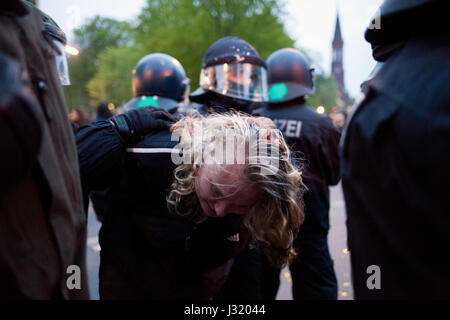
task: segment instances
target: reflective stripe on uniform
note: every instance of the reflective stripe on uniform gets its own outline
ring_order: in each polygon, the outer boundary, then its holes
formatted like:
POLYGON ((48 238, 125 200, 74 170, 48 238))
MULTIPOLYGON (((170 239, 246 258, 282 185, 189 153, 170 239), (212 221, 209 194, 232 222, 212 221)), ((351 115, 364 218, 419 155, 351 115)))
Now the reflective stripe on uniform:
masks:
POLYGON ((126 151, 130 153, 180 153, 181 149, 167 148, 127 148, 126 151))

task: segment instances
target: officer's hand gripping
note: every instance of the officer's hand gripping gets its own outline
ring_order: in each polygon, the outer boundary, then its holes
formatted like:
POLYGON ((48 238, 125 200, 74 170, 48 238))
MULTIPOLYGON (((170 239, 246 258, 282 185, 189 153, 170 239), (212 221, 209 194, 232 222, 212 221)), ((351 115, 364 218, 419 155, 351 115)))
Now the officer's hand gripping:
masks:
POLYGON ((132 145, 138 141, 144 136, 153 132, 157 132, 163 130, 168 129, 176 120, 171 114, 164 110, 153 108, 155 107, 144 107, 131 110, 123 114, 112 117, 110 121, 113 123, 121 138, 127 146, 132 145))

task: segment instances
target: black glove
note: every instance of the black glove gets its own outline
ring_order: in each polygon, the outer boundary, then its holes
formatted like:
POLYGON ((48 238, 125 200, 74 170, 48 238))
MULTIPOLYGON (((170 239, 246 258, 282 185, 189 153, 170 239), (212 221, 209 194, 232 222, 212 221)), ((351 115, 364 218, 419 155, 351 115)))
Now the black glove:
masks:
POLYGON ((141 139, 144 136, 150 133, 168 129, 176 120, 171 114, 164 110, 151 107, 143 107, 141 108, 134 109, 125 113, 111 118, 111 121, 114 125, 123 141, 127 146, 135 143, 141 139))

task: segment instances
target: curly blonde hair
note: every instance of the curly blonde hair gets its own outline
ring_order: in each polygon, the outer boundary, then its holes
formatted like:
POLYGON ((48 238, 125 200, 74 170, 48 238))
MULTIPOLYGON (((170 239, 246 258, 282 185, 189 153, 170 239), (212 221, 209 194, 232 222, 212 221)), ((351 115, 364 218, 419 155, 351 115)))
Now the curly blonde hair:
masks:
MULTIPOLYGON (((282 267, 291 261, 296 254, 293 248, 293 241, 304 219, 303 195, 305 188, 303 184, 301 170, 292 164, 291 153, 281 133, 270 119, 261 117, 252 117, 242 113, 235 112, 223 114, 214 114, 204 117, 196 112, 192 112, 171 127, 171 131, 180 137, 180 147, 182 148, 185 161, 174 170, 174 180, 167 198, 168 208, 179 215, 188 217, 197 223, 207 220, 207 215, 202 210, 195 191, 195 179, 207 153, 210 156, 220 154, 216 149, 222 142, 217 136, 230 138, 230 134, 246 148, 243 163, 243 176, 263 190, 264 194, 261 201, 246 214, 243 219, 243 225, 249 232, 253 240, 259 240, 265 244, 265 252, 271 264, 276 267, 282 267), (201 127, 203 138, 195 143, 195 127, 201 127)), ((233 157, 235 161, 240 156, 234 147, 233 157)))

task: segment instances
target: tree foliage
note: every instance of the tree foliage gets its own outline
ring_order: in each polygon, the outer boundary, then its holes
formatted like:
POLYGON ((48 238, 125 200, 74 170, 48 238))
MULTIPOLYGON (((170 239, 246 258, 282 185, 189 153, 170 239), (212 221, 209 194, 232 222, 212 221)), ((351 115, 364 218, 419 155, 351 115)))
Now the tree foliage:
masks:
POLYGON ((84 25, 74 30, 74 45, 81 50, 79 56, 69 56, 68 60, 71 82, 71 86, 64 87, 66 99, 70 108, 81 105, 86 107, 90 104, 87 83, 95 76, 98 71, 98 67, 97 58, 99 54, 109 48, 116 47, 120 47, 132 44, 132 28, 129 22, 119 21, 114 19, 95 16, 87 21, 84 25))
POLYGON ((144 53, 135 46, 130 47, 109 47, 99 54, 97 61, 98 70, 93 78, 89 82, 87 86, 90 98, 91 105, 96 105, 102 101, 109 101, 119 105, 123 104, 130 99, 131 93, 131 84, 132 70, 137 62, 144 53))
POLYGON ((312 107, 316 108, 319 106, 323 106, 328 114, 331 112, 332 108, 336 106, 336 103, 338 95, 338 85, 334 78, 327 76, 323 74, 318 74, 316 78, 316 90, 315 94, 307 99, 307 104, 312 107))
MULTIPOLYGON (((191 80, 191 90, 197 89, 203 54, 212 43, 225 36, 239 36, 254 46, 264 60, 273 52, 281 48, 294 46, 294 41, 286 34, 282 21, 284 13, 284 2, 273 0, 148 0, 146 5, 133 23, 123 22, 97 16, 75 31, 75 43, 81 50, 81 54, 70 59, 72 87, 66 91, 70 105, 82 104, 94 106, 103 99, 119 105, 131 99, 131 72, 139 59, 148 54, 158 52, 166 53, 178 59, 182 64, 191 80)), ((334 106, 337 87, 331 79, 319 75, 317 79, 317 94, 309 99, 311 105, 334 106)))
POLYGON ((98 71, 95 77, 89 84, 89 91, 93 101, 97 101, 104 95, 118 103, 122 103, 131 97, 131 90, 123 90, 117 91, 117 88, 130 88, 131 70, 140 58, 145 55, 156 52, 166 53, 178 59, 182 64, 188 76, 191 80, 191 86, 194 90, 198 85, 198 81, 203 54, 213 42, 227 35, 239 36, 253 45, 264 59, 276 49, 284 47, 293 47, 294 41, 283 31, 283 25, 280 21, 281 10, 278 2, 271 0, 251 0, 247 1, 235 0, 170 0, 149 0, 138 17, 137 24, 134 33, 135 42, 129 50, 113 49, 107 50, 98 56, 98 71), (120 58, 120 52, 133 52, 132 56, 120 58), (113 62, 111 57, 116 57, 119 61, 113 62))

